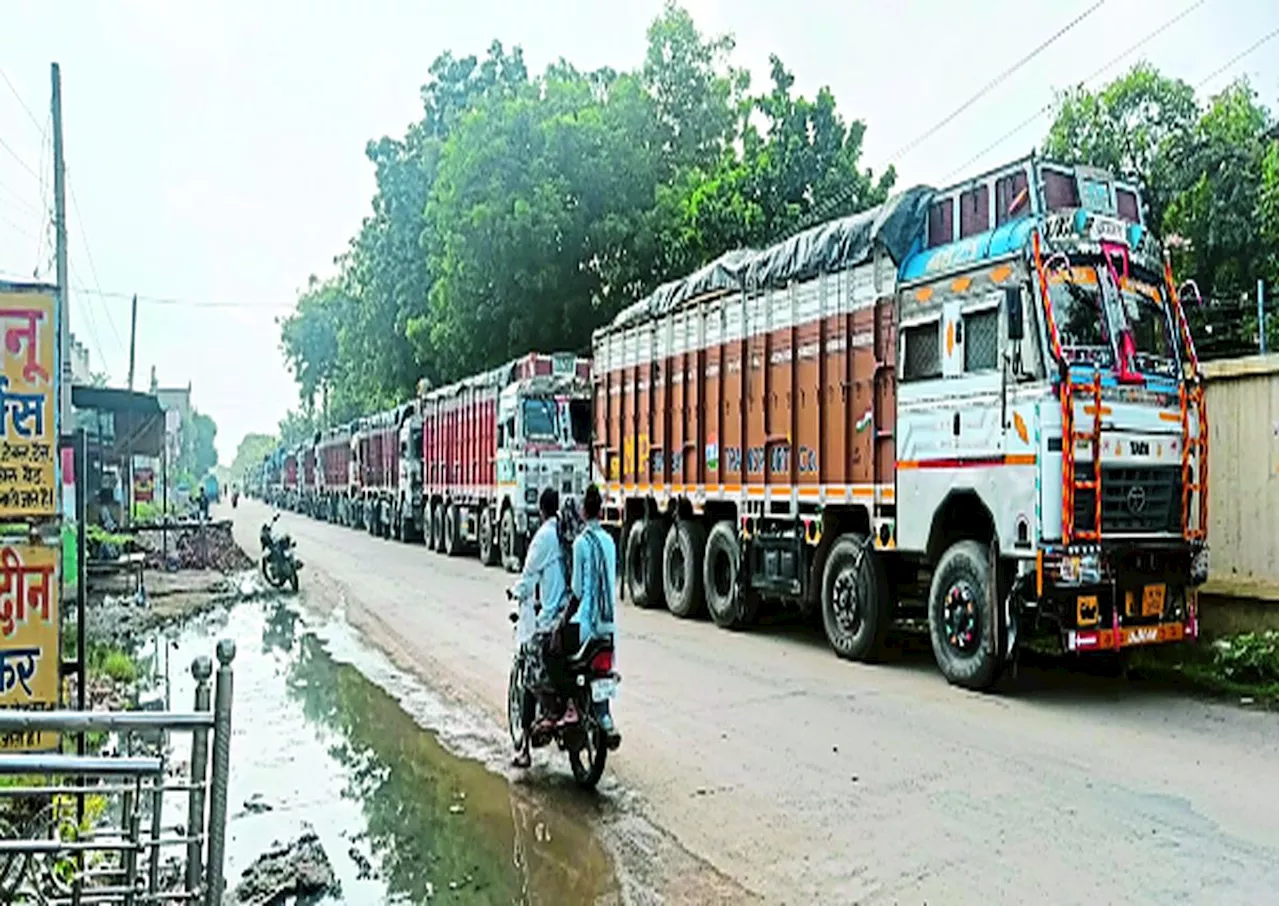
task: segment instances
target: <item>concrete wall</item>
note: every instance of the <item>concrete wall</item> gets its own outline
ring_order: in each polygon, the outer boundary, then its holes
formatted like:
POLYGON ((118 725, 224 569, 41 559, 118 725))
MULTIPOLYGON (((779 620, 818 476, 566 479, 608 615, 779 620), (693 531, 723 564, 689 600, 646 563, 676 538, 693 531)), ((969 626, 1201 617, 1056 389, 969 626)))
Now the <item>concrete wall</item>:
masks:
POLYGON ((1279 596, 1277 551, 1280 546, 1280 414, 1276 405, 1280 396, 1280 355, 1266 355, 1204 363, 1207 385, 1206 398, 1209 422, 1210 576, 1204 593, 1276 601, 1279 596))

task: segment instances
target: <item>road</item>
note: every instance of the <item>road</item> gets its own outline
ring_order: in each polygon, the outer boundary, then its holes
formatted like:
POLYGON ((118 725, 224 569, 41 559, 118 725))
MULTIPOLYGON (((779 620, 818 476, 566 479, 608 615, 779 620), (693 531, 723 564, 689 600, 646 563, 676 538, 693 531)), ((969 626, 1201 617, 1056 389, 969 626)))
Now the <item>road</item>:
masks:
MULTIPOLYGON (((615 707, 625 742, 608 764, 619 785, 605 790, 606 807, 640 814, 692 856, 683 868, 651 869, 643 884, 657 886, 664 901, 855 904, 1262 904, 1280 899, 1277 716, 1077 675, 1026 674, 1012 692, 984 696, 950 688, 925 655, 906 653, 894 663, 876 666, 845 663, 833 656, 817 632, 794 626, 735 633, 624 605, 619 617, 622 693, 615 707)), ((511 642, 504 572, 287 513, 281 518, 306 562, 303 591, 310 607, 344 606, 348 619, 399 662, 442 691, 503 725, 511 642)), ((252 550, 267 510, 251 500, 235 511, 237 537, 252 550)), ((623 842, 621 862, 645 860, 644 845, 623 842)), ((547 771, 567 772, 564 755, 542 751, 547 771)))

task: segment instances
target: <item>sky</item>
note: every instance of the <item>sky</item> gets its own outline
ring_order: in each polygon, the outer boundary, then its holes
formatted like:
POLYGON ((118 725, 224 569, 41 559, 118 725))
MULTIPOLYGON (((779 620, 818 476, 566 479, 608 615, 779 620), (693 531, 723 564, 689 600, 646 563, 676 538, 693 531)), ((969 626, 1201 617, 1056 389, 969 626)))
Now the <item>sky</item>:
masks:
MULTIPOLYGON (((89 348, 92 367, 123 387, 127 372, 131 294, 139 294, 135 388, 146 389, 153 367, 162 386, 192 385, 194 405, 217 420, 220 461, 228 464, 246 431, 270 433, 298 396, 279 349, 277 319, 287 314, 310 274, 327 275, 369 209, 375 180, 363 152, 366 140, 397 135, 422 114, 418 91, 438 53, 482 54, 493 39, 521 47, 533 72, 562 56, 581 68, 632 68, 642 60, 647 23, 661 11, 661 0, 602 3, 597 0, 474 0, 464 4, 424 0, 228 0, 178 3, 131 0, 0 0, 0 105, 0 276, 53 280, 49 130, 49 62, 61 64, 67 171, 71 329, 89 348)), ((735 61, 764 86, 772 53, 782 57, 805 96, 829 85, 843 115, 867 123, 864 162, 878 172, 890 161, 899 169, 899 185, 953 181, 1029 152, 1043 138, 1054 93, 1094 76, 1094 88, 1143 57, 1209 95, 1241 75, 1250 77, 1262 102, 1275 111, 1280 85, 1276 37, 1235 59, 1278 27, 1276 0, 1101 0, 1046 2, 899 0, 893 4, 853 0, 690 0, 684 4, 703 32, 735 34, 735 61), (1087 17, 970 105, 965 104, 1005 70, 1086 11, 1087 17), (1192 11, 1119 60, 1132 47, 1188 8, 1192 11)))

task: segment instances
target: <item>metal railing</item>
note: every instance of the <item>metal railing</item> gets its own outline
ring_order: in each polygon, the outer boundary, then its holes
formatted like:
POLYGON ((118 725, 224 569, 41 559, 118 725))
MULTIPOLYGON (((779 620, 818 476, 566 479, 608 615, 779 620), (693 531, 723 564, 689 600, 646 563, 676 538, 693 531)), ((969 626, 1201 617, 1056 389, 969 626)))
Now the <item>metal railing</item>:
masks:
POLYGON ((190 713, 143 711, 92 712, 76 711, 24 712, 0 711, 0 737, 13 733, 52 732, 117 734, 125 755, 0 754, 0 776, 25 778, 22 786, 0 786, 0 803, 10 807, 0 813, 0 903, 70 904, 138 906, 161 903, 221 904, 223 898, 233 676, 234 642, 218 642, 216 680, 211 659, 202 655, 190 667, 196 682, 194 710, 190 713), (169 733, 191 734, 189 768, 184 772, 170 763, 169 733), (165 826, 165 793, 187 796, 186 818, 165 826), (131 755, 135 742, 156 754, 131 755), (162 863, 162 849, 180 853, 162 863))

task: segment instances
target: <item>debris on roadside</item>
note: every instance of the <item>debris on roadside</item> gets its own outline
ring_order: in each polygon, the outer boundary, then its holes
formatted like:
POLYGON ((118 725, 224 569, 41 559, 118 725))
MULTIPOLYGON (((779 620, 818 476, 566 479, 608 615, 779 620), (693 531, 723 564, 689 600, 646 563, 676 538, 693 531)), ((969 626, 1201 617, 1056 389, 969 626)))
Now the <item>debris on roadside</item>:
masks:
POLYGON ((283 845, 277 844, 254 860, 243 872, 230 901, 248 906, 271 906, 295 898, 314 897, 339 894, 339 884, 329 859, 314 830, 304 824, 304 833, 293 841, 283 845))

